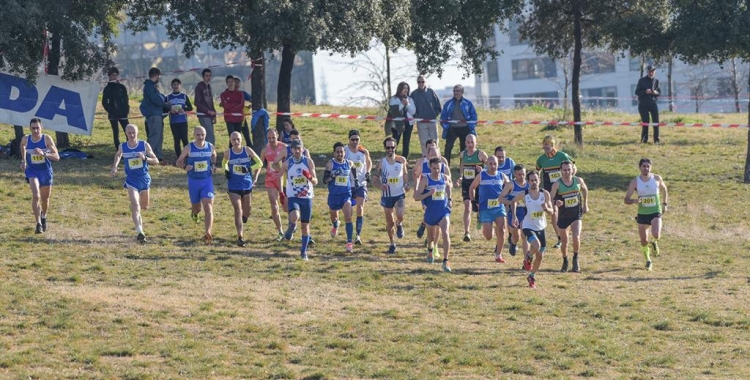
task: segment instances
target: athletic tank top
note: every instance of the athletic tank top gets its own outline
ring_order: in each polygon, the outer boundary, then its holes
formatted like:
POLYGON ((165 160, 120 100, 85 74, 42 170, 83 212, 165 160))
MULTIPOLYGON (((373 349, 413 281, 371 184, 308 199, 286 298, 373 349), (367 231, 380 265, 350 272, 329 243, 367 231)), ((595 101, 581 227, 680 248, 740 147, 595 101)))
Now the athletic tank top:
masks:
POLYGON ((332 167, 331 174, 333 179, 328 184, 329 195, 338 195, 351 194, 352 179, 351 178, 351 166, 348 160, 346 160, 342 163, 337 162, 335 159, 331 159, 332 167))
MULTIPOLYGON (((422 162, 422 175, 429 174, 431 171, 429 165, 429 160, 425 158, 422 162)), ((440 171, 441 175, 446 173, 446 168, 445 164, 444 164, 441 159, 441 167, 440 171)))
POLYGON ((203 148, 198 148, 193 141, 189 143, 189 153, 187 159, 187 164, 193 166, 191 170, 187 174, 190 179, 201 179, 210 178, 212 175, 211 159, 212 153, 212 144, 205 140, 203 148))
POLYGON ((138 140, 135 148, 130 148, 127 142, 121 144, 122 156, 124 163, 125 173, 127 177, 136 178, 140 178, 149 175, 148 168, 148 164, 146 160, 141 159, 141 152, 144 156, 146 154, 145 141, 138 140))
POLYGON ((659 190, 654 176, 652 173, 649 179, 644 182, 640 176, 636 177, 637 183, 637 193, 639 198, 638 209, 638 214, 647 215, 661 213, 662 209, 660 199, 659 190))
POLYGON ((235 153, 233 148, 229 150, 229 158, 228 163, 230 175, 227 186, 228 190, 249 190, 253 188, 252 177, 252 172, 251 168, 253 160, 248 155, 245 147, 243 146, 240 153, 235 153))
POLYGON ((285 146, 282 144, 277 144, 275 149, 269 145, 266 146, 265 154, 263 158, 267 162, 266 175, 266 181, 274 181, 278 179, 281 174, 279 170, 274 169, 272 164, 285 149, 285 146))
POLYGON ((403 173, 403 164, 397 160, 392 164, 388 162, 387 158, 383 158, 380 167, 380 180, 386 185, 386 189, 382 193, 382 197, 394 197, 399 196, 405 193, 403 173))
POLYGON ((361 187, 365 186, 366 162, 366 156, 364 152, 358 149, 355 153, 351 151, 348 145, 345 148, 345 158, 353 163, 354 167, 356 170, 357 179, 360 186, 361 187))
POLYGON ((291 136, 286 130, 282 130, 281 133, 281 142, 282 142, 288 145, 289 144, 291 143, 291 136))
POLYGON ((524 218, 522 224, 522 228, 526 229, 526 228, 537 231, 540 231, 545 229, 547 225, 545 212, 542 207, 545 202, 545 197, 544 192, 540 190, 537 199, 533 199, 530 194, 528 189, 524 191, 524 199, 527 209, 527 213, 524 218))
POLYGON ((479 156, 480 150, 477 149, 473 155, 468 155, 466 150, 461 153, 461 174, 464 182, 472 182, 478 173, 476 166, 483 167, 484 163, 480 160, 479 156))
POLYGON ((502 164, 498 164, 498 171, 504 174, 509 178, 513 178, 513 169, 515 166, 515 162, 510 158, 506 157, 502 164))
POLYGON ((309 171, 308 159, 306 156, 302 156, 299 162, 295 162, 294 157, 290 157, 287 159, 288 167, 286 182, 286 194, 288 198, 301 198, 312 199, 314 195, 313 186, 311 182, 302 174, 306 171, 309 171))
POLYGON ((582 204, 581 206, 582 199, 580 190, 581 188, 577 177, 574 176, 570 186, 566 185, 561 178, 558 182, 558 189, 556 197, 564 202, 559 212, 560 218, 571 218, 580 217, 582 214, 582 204))
MULTIPOLYGON (((524 193, 529 188, 529 184, 527 181, 524 186, 519 185, 514 178, 512 181, 513 188, 507 196, 507 199, 510 200, 514 199, 519 194, 524 193)), ((517 203, 516 207, 526 207, 525 201, 525 197, 520 199, 517 203)))
POLYGON ((504 175, 498 171, 495 175, 489 175, 487 171, 482 171, 480 174, 480 181, 478 189, 479 191, 479 210, 504 210, 505 205, 501 203, 499 197, 502 192, 504 181, 504 175))
POLYGON ((435 180, 428 174, 422 176, 428 181, 422 194, 428 193, 430 190, 435 189, 435 193, 431 196, 424 199, 422 203, 426 206, 425 215, 436 215, 444 212, 448 202, 446 191, 445 192, 446 186, 445 175, 441 173, 438 180, 435 180))
POLYGON ((43 151, 47 151, 47 147, 45 137, 46 135, 42 134, 40 140, 36 142, 32 141, 32 136, 27 134, 26 155, 26 160, 27 168, 36 171, 51 171, 51 162, 45 155, 38 155, 34 153, 35 149, 39 148, 43 151))

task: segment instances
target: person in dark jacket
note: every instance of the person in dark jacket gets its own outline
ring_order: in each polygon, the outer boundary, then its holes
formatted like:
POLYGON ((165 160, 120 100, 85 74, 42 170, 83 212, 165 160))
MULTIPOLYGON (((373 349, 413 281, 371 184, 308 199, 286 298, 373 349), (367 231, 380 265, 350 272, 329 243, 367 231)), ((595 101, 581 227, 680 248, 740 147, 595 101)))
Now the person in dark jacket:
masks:
POLYGON ((660 143, 659 130, 659 113, 657 103, 657 99, 660 94, 659 80, 654 77, 656 68, 653 66, 647 66, 647 75, 639 79, 636 88, 635 93, 638 97, 638 109, 642 122, 641 143, 648 143, 649 124, 652 124, 654 130, 653 135, 655 143, 660 143), (649 114, 652 119, 649 121, 649 114))
POLYGON ((165 95, 161 94, 157 87, 162 73, 158 68, 154 67, 148 71, 149 79, 144 81, 143 94, 143 98, 140 107, 141 114, 146 118, 148 141, 160 162, 163 161, 162 147, 163 143, 164 115, 165 117, 164 108, 172 106, 166 100, 165 95))
POLYGON ((124 133, 127 124, 129 124, 128 117, 130 109, 127 88, 118 81, 119 71, 116 67, 110 67, 107 72, 109 80, 103 91, 102 102, 103 108, 107 111, 113 134, 113 139, 116 150, 120 145, 118 123, 122 128, 124 133))

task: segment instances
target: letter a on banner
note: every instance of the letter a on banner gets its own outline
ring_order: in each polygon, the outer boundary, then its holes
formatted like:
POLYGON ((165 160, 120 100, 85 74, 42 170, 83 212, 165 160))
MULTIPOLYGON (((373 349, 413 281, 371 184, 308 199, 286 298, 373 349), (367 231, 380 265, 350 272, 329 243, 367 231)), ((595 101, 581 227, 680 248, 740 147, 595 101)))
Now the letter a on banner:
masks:
POLYGON ((72 82, 60 80, 57 76, 45 75, 39 76, 35 85, 28 83, 25 78, 3 73, 0 73, 0 123, 5 123, 17 125, 27 125, 31 118, 37 117, 43 120, 46 129, 77 134, 91 135, 98 96, 99 88, 98 82, 86 81, 72 82))

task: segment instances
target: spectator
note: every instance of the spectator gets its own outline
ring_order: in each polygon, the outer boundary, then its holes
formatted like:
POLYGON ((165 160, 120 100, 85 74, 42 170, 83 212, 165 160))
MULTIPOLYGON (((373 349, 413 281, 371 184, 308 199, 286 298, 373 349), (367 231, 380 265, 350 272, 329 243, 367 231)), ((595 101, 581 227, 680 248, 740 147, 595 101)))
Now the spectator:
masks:
POLYGON ((659 115, 657 103, 657 99, 660 94, 659 80, 654 78, 656 68, 653 66, 647 66, 647 76, 640 78, 636 87, 635 93, 638 97, 638 109, 642 122, 641 143, 648 143, 649 123, 653 124, 654 133, 653 131, 654 143, 660 143, 659 130, 659 115), (652 119, 649 121, 649 114, 652 119))
POLYGON ((164 126, 163 121, 164 117, 163 112, 164 108, 169 106, 164 95, 159 92, 157 87, 162 73, 158 68, 154 67, 148 71, 149 79, 144 81, 143 96, 140 107, 140 111, 145 118, 148 126, 147 134, 148 136, 147 140, 157 158, 162 162, 163 160, 162 146, 163 142, 163 132, 164 126))
MULTIPOLYGON (((411 98, 413 99, 416 111, 413 116, 417 119, 427 119, 432 120, 437 119, 441 112, 441 106, 439 98, 432 89, 427 87, 425 79, 421 74, 417 79, 418 88, 411 93, 411 98)), ((426 142, 433 139, 437 145, 438 139, 438 134, 437 123, 433 121, 429 122, 425 121, 416 121, 417 130, 423 158, 427 155, 426 147, 426 142)))
POLYGON ((202 81, 196 85, 194 98, 194 102, 198 117, 199 122, 206 131, 206 140, 212 144, 215 144, 215 140, 214 125, 216 121, 216 112, 214 104, 213 95, 210 83, 212 78, 212 71, 207 68, 202 71, 202 81))
POLYGON ((119 123, 125 133, 126 124, 129 124, 128 118, 129 112, 129 101, 127 88, 118 81, 119 71, 116 67, 110 67, 107 72, 109 80, 103 91, 102 102, 103 108, 107 111, 113 134, 115 149, 118 149, 120 145, 118 123, 119 123))
POLYGON ((167 96, 167 100, 171 106, 169 115, 170 127, 172 133, 174 144, 175 154, 178 158, 183 149, 188 143, 188 120, 187 111, 192 111, 193 108, 188 96, 180 91, 181 82, 178 78, 174 78, 171 83, 172 93, 167 96))
POLYGON ((241 132, 242 128, 242 122, 244 119, 244 98, 243 93, 237 90, 235 78, 233 75, 228 75, 225 80, 227 87, 227 89, 220 94, 220 105, 224 110, 224 119, 227 126, 228 135, 231 136, 232 132, 241 132))
POLYGON ((402 155, 408 159, 410 137, 413 130, 413 121, 407 119, 413 119, 415 111, 415 107, 414 102, 409 95, 409 85, 405 82, 399 82, 395 95, 390 98, 389 103, 389 117, 394 118, 406 118, 402 120, 391 121, 385 125, 390 125, 390 131, 397 145, 403 135, 402 155))
MULTIPOLYGON (((249 106, 244 106, 245 102, 252 103, 252 95, 242 89, 242 82, 240 78, 234 75, 236 89, 243 94, 243 110, 246 108, 249 113, 249 106)), ((247 145, 252 146, 253 144, 250 132, 250 128, 245 117, 243 115, 242 130, 242 134, 244 138, 247 145)))
POLYGON ((459 84, 454 86, 453 91, 453 98, 446 102, 441 114, 441 122, 443 130, 442 136, 446 141, 444 156, 450 164, 451 152, 457 137, 460 143, 460 151, 466 150, 465 139, 470 134, 476 135, 476 131, 477 113, 472 103, 463 97, 464 88, 459 84))

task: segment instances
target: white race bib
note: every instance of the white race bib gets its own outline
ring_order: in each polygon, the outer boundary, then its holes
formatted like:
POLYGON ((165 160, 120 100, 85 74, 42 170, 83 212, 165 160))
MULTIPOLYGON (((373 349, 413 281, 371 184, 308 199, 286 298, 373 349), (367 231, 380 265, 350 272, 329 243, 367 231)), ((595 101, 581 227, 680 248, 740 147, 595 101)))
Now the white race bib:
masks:
POLYGON ((243 172, 243 170, 244 166, 238 165, 233 165, 233 173, 237 175, 241 175, 243 176, 247 173, 243 172))
POLYGON ((476 172, 474 168, 473 167, 471 168, 465 167, 463 170, 463 178, 468 180, 469 179, 474 179, 476 175, 476 172))
POLYGON ((559 170, 554 170, 556 171, 551 171, 548 173, 548 177, 552 183, 556 182, 557 181, 561 178, 561 171, 559 170))
POLYGON ((488 209, 496 208, 500 206, 501 203, 500 203, 499 199, 489 199, 487 205, 488 209))
POLYGON ((652 207, 656 205, 656 197, 654 196, 646 196, 640 198, 640 202, 642 206, 647 207, 652 207))
POLYGON ((565 198, 564 203, 566 208, 571 208, 575 207, 579 205, 579 198, 576 196, 577 197, 565 198))
POLYGON ((301 186, 306 185, 308 181, 306 177, 302 176, 295 176, 292 181, 293 185, 297 186, 301 186))
POLYGON ((348 185, 349 177, 350 176, 336 176, 335 179, 335 186, 346 186, 348 185))
POLYGON ((533 212, 531 215, 532 219, 537 220, 541 220, 544 216, 544 211, 536 211, 538 212, 533 212))
POLYGON ((445 194, 445 190, 443 189, 436 189, 436 190, 432 196, 432 200, 444 200, 446 199, 445 194))
POLYGON ((143 168, 143 160, 140 158, 130 158, 128 161, 128 162, 130 169, 138 169, 143 168))
POLYGON ((193 166, 195 172, 204 172, 208 170, 209 165, 208 161, 196 161, 193 166))
POLYGON ((45 156, 41 155, 36 155, 32 154, 31 157, 31 162, 34 164, 41 164, 45 163, 45 156))

